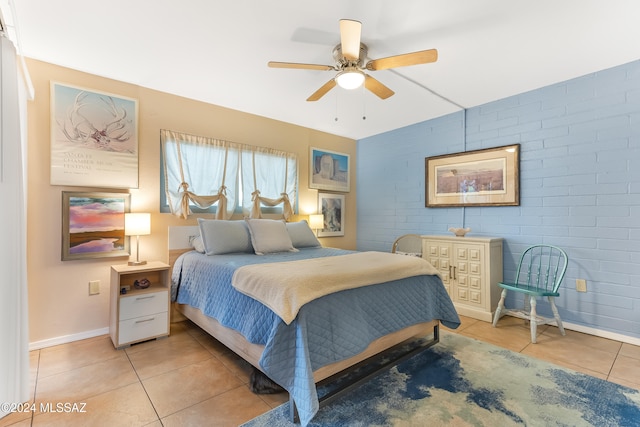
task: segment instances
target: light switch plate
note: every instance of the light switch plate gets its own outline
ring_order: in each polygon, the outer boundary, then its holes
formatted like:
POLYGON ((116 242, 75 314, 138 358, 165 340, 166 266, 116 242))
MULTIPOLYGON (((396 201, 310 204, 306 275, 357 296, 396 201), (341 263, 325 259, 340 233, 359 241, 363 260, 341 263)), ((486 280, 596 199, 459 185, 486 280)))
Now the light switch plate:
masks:
POLYGON ((94 280, 96 281, 89 281, 89 295, 96 295, 100 293, 100 281, 98 280, 94 280))

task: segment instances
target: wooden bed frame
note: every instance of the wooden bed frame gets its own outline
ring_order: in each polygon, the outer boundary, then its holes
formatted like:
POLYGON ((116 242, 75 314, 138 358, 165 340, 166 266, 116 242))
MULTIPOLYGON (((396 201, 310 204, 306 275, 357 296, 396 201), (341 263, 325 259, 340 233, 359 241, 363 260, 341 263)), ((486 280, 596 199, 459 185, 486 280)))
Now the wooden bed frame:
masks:
MULTIPOLYGON (((374 341, 362 352, 350 358, 320 368, 314 372, 314 380, 317 385, 328 382, 349 370, 370 362, 389 350, 419 338, 433 337, 410 353, 405 354, 382 365, 380 370, 356 380, 346 387, 320 399, 320 407, 327 404, 358 385, 368 380, 372 377, 429 346, 436 344, 439 340, 439 320, 434 320, 414 325, 384 336, 374 341)), ((175 309, 256 368, 261 370, 259 361, 265 346, 250 343, 238 332, 222 325, 215 319, 207 316, 198 309, 187 305, 172 303, 175 309)), ((182 253, 192 250, 190 238, 200 235, 198 226, 169 226, 169 263, 172 269, 176 260, 182 253)), ((292 417, 296 420, 295 408, 292 401, 292 417)))

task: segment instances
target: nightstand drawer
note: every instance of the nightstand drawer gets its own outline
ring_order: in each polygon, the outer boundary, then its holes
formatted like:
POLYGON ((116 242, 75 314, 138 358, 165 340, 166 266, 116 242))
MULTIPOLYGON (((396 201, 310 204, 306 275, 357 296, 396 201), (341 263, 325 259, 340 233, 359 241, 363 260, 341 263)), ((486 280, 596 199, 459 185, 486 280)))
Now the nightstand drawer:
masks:
POLYGON ((157 313, 168 312, 168 290, 162 290, 157 292, 148 292, 136 294, 120 298, 120 303, 119 322, 126 320, 157 313))
POLYGON ((168 312, 164 312, 122 321, 119 322, 119 345, 163 335, 168 335, 168 312))

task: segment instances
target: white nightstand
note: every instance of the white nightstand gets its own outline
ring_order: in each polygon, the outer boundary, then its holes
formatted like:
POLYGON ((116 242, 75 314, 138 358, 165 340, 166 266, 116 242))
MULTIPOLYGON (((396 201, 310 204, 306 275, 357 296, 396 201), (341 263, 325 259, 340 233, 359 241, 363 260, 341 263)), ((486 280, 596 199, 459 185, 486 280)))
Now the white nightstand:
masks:
POLYGON ((162 262, 150 262, 141 266, 117 265, 111 266, 110 306, 110 335, 115 348, 122 348, 138 342, 169 336, 169 316, 170 298, 169 289, 170 283, 169 272, 170 266, 162 262), (146 278, 152 283, 147 289, 136 289, 134 285, 135 280, 141 281, 146 278))

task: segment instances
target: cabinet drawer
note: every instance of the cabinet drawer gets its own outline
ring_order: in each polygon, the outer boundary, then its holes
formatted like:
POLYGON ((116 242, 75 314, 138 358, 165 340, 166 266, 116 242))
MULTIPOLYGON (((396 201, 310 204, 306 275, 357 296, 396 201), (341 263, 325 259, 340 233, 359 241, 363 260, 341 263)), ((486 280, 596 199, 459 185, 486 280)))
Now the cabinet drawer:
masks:
POLYGON ((164 312, 135 318, 122 321, 119 322, 119 335, 118 340, 120 345, 131 342, 168 334, 168 311, 164 312))
POLYGON ((137 295, 132 295, 120 298, 120 308, 119 319, 120 321, 168 311, 168 297, 167 290, 162 290, 157 292, 141 293, 137 295))

